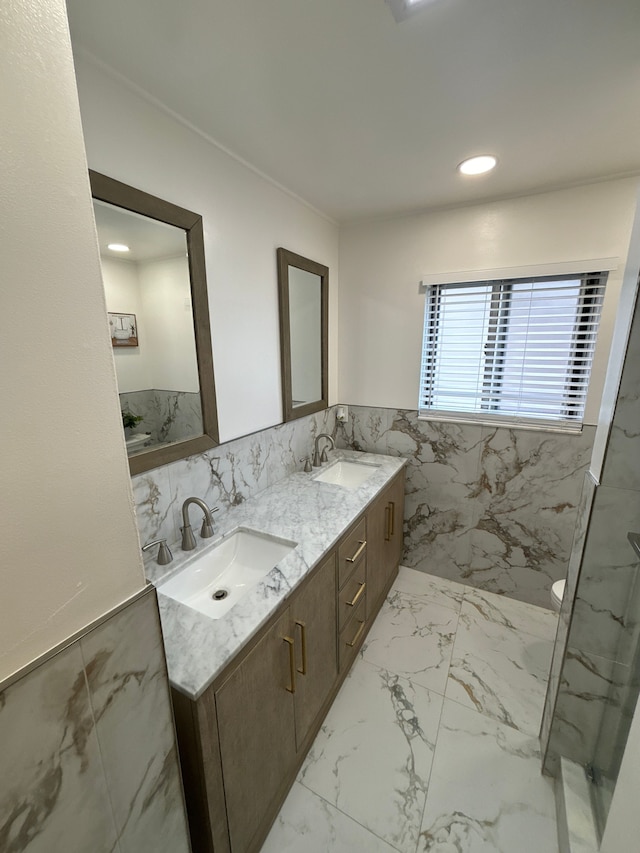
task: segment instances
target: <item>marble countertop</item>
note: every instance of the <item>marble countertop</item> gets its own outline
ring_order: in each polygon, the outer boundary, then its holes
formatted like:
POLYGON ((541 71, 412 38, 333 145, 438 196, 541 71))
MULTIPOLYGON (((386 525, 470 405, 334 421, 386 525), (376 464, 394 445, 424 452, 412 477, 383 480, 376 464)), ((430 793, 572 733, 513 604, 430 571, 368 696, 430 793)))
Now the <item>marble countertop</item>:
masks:
POLYGON ((312 480, 320 468, 311 473, 295 473, 214 519, 216 523, 216 537, 209 540, 198 539, 197 550, 186 554, 176 545, 174 549, 175 561, 168 567, 151 562, 146 565, 147 578, 155 584, 172 576, 237 528, 244 527, 281 538, 295 541, 299 544, 224 616, 215 620, 157 591, 170 681, 175 688, 194 700, 200 696, 227 664, 288 597, 307 574, 331 548, 365 508, 406 463, 404 458, 341 450, 330 453, 330 463, 339 458, 368 462, 379 466, 363 485, 353 490, 312 480))

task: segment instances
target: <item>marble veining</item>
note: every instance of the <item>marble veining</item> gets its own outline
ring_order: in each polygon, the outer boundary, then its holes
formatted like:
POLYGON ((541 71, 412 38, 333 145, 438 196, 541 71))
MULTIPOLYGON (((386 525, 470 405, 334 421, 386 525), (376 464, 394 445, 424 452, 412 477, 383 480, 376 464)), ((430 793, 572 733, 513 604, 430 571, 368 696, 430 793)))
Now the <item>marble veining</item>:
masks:
POLYGON ((565 631, 563 654, 553 665, 542 736, 546 752, 545 767, 552 772, 557 769, 559 755, 579 763, 593 761, 604 713, 611 707, 618 716, 620 707, 621 677, 630 671, 628 667, 635 650, 635 621, 637 616, 629 606, 637 583, 638 561, 625 536, 640 517, 640 492, 601 485, 595 490, 589 527, 586 535, 570 625, 565 631))
POLYGON ((161 537, 172 543, 179 539, 180 534, 182 502, 189 496, 196 496, 224 511, 241 504, 293 473, 302 470, 305 458, 311 454, 315 436, 321 432, 333 433, 335 421, 335 409, 331 408, 321 412, 224 443, 210 450, 136 476, 132 478, 137 523, 142 543, 161 537))
POLYGON ((124 610, 120 616, 97 628, 80 641, 96 731, 122 853, 138 853, 145 850, 166 850, 172 853, 188 853, 187 833, 163 647, 154 595, 147 595, 124 610))
MULTIPOLYGON (((454 649, 469 617, 488 638, 511 632, 527 632, 527 642, 551 644, 555 628, 554 613, 402 567, 383 609, 378 615, 367 640, 334 703, 261 852, 283 851, 321 853, 394 850, 401 853, 557 853, 555 809, 552 780, 541 776, 537 737, 526 724, 529 695, 517 701, 518 683, 509 686, 514 717, 510 725, 493 718, 489 707, 467 707, 442 695, 449 681, 440 679, 437 690, 418 683, 427 671, 419 663, 441 661, 443 621, 450 620, 454 649), (424 629, 435 615, 438 626, 432 633, 424 629)), ((502 653, 489 641, 476 650, 479 665, 494 666, 502 653)), ((540 709, 544 688, 541 683, 536 701, 540 709)), ((446 677, 453 668, 441 663, 446 677)))
POLYGON ((260 853, 300 853, 301 849, 306 853, 352 853, 359 850, 368 853, 393 853, 396 849, 367 830, 356 821, 349 817, 322 798, 316 795, 300 783, 296 781, 275 824, 260 853))
POLYGON ((151 587, 149 592, 7 687, 0 696, 0 849, 5 853, 51 853, 55 851, 93 851, 108 853, 186 853, 190 850, 175 744, 155 593, 151 587))
POLYGON ((552 853, 557 849, 554 795, 551 780, 541 777, 537 739, 445 699, 429 790, 417 850, 423 853, 552 853))
POLYGON ((542 730, 542 744, 545 751, 545 770, 557 773, 560 755, 580 764, 592 763, 605 783, 597 789, 606 793, 599 798, 601 810, 605 816, 625 744, 631 713, 637 703, 638 685, 635 673, 639 642, 638 619, 639 562, 627 539, 628 531, 640 532, 640 455, 638 445, 640 358, 640 303, 636 303, 615 406, 609 424, 603 421, 599 429, 609 430, 599 485, 585 483, 585 492, 592 492, 592 499, 583 496, 583 503, 590 504, 590 512, 584 515, 574 541, 567 588, 560 619, 559 640, 555 651, 542 730))
POLYGON ((157 389, 146 389, 141 391, 123 393, 119 394, 121 410, 130 412, 143 418, 142 422, 136 427, 135 432, 149 433, 152 445, 163 444, 182 440, 202 434, 202 413, 200 393, 157 389))
POLYGON ((549 741, 553 716, 557 699, 561 672, 563 664, 581 567, 589 520, 596 490, 596 482, 589 471, 585 476, 579 506, 578 515, 570 559, 567 579, 558 624, 558 628, 553 653, 541 729, 541 746, 547 769, 555 775, 558 768, 549 751, 549 741))
POLYGON ((363 659, 380 666, 390 666, 395 674, 411 679, 413 683, 444 693, 458 620, 457 611, 394 590, 385 603, 368 635, 362 650, 363 659))
POLYGON ((629 335, 628 344, 605 457, 601 480, 601 484, 640 492, 640 454, 638 450, 638 441, 640 437, 640 376, 640 299, 636 304, 629 335))
POLYGON ((483 426, 475 424, 421 420, 415 411, 351 406, 349 422, 335 426, 339 446, 400 456, 408 459, 405 513, 405 565, 428 573, 546 607, 552 582, 566 576, 582 480, 589 461, 595 430, 587 425, 578 435, 483 426))
MULTIPOLYGON (((379 492, 404 465, 404 459, 368 454, 366 459, 379 466, 365 483, 354 491, 312 480, 313 475, 298 471, 268 487, 257 496, 246 499, 216 516, 218 537, 207 541, 181 563, 179 545, 175 551, 176 561, 168 567, 159 567, 154 561, 146 564, 148 577, 154 584, 176 572, 187 562, 197 558, 200 551, 215 544, 218 539, 239 527, 244 527, 299 543, 297 547, 220 619, 212 620, 189 607, 163 595, 161 587, 158 594, 169 674, 172 684, 194 700, 202 693, 229 660, 264 622, 379 492)), ((342 450, 331 457, 361 458, 362 454, 342 450)))
POLYGON ((403 853, 414 853, 419 823, 425 801, 443 698, 393 673, 360 660, 351 671, 304 764, 299 776, 300 782, 403 853))
POLYGON ((62 849, 93 850, 107 853, 120 850, 109 802, 109 791, 102 771, 99 746, 94 727, 80 649, 74 645, 5 690, 0 714, 0 777, 3 781, 0 796, 0 849, 9 853, 46 853, 62 849))

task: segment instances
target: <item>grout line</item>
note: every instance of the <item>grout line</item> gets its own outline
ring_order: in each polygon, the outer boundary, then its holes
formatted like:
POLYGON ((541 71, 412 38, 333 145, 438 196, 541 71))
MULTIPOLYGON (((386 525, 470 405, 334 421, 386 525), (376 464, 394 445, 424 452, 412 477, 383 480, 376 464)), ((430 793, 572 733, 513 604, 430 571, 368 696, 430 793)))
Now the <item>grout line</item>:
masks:
POLYGON ((313 795, 327 804, 333 809, 351 821, 359 826, 368 833, 386 844, 390 848, 399 852, 397 853, 402 853, 401 849, 397 847, 386 839, 379 835, 375 832, 338 806, 330 801, 303 782, 298 779, 296 781, 313 795))
MULTIPOLYGON (((431 784, 436 758, 438 747, 440 740, 440 733, 446 697, 442 693, 442 700, 433 751, 426 788, 424 805, 420 817, 418 828, 415 853, 418 853, 419 846, 422 827, 431 789, 431 784)), ((445 691, 446 689, 446 681, 445 683, 445 691)))

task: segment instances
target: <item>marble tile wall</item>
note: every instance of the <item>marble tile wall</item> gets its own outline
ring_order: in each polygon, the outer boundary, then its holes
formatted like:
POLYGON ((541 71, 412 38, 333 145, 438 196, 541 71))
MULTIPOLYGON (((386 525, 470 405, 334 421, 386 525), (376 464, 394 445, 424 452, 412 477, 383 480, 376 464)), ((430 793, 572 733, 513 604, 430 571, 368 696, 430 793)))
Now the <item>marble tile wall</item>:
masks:
POLYGON ((640 325, 640 306, 636 307, 617 400, 612 419, 600 484, 592 487, 592 507, 582 548, 577 536, 570 564, 570 586, 565 594, 541 734, 546 771, 557 771, 559 755, 581 764, 594 763, 605 773, 616 773, 631 715, 635 708, 639 685, 632 680, 638 655, 640 612, 640 561, 627 540, 628 532, 640 532, 640 325))
POLYGON ((351 406, 349 422, 337 425, 338 446, 403 456, 408 459, 405 513, 405 547, 403 565, 548 608, 551 585, 555 580, 566 577, 582 483, 590 458, 596 428, 589 426, 576 435, 460 423, 419 420, 416 411, 351 406))
POLYGON ((202 434, 202 412, 199 392, 170 391, 158 389, 149 389, 140 391, 119 394, 121 409, 144 418, 135 431, 149 433, 153 444, 161 444, 181 440, 202 434))
POLYGON ((325 411, 267 429, 221 445, 211 450, 132 477, 137 522, 142 544, 159 537, 167 539, 169 543, 176 542, 180 535, 182 504, 187 497, 196 496, 204 500, 210 507, 217 506, 222 510, 239 504, 297 470, 301 470, 305 459, 311 455, 315 436, 322 432, 332 434, 335 426, 335 408, 330 408, 325 411))
MULTIPOLYGON (((565 658, 569 631, 582 561, 589 521, 597 484, 591 473, 587 472, 584 478, 572 548, 570 557, 564 597, 562 603, 550 671, 546 698, 541 727, 541 750, 543 755, 548 753, 549 741, 560 681, 565 658)), ((553 766, 549 765, 546 769, 556 775, 559 769, 558 756, 552 758, 553 766)))
POLYGON ((12 853, 49 853, 53 851, 89 851, 99 853, 189 853, 189 843, 155 591, 151 589, 116 614, 0 691, 0 850, 12 853))

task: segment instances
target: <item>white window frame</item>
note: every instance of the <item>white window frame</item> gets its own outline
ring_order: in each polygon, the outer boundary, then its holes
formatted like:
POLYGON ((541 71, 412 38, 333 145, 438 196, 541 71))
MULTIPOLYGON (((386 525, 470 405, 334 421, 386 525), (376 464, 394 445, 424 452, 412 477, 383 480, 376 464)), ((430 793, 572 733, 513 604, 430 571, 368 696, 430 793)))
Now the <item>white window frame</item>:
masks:
MULTIPOLYGON (((492 413, 497 407, 493 403, 500 398, 500 389, 496 390, 494 342, 499 334, 508 328, 508 321, 501 310, 513 284, 534 283, 544 287, 544 283, 581 280, 585 295, 596 292, 598 297, 594 304, 591 299, 581 300, 582 309, 576 313, 573 335, 567 337, 566 342, 572 344, 571 359, 573 366, 567 369, 567 378, 580 369, 584 374, 584 353, 589 353, 587 368, 590 380, 597 329, 590 328, 595 316, 599 324, 608 271, 615 268, 614 259, 602 259, 597 262, 576 264, 574 268, 582 268, 580 272, 571 271, 569 264, 553 267, 547 266, 534 269, 539 275, 531 275, 532 268, 496 271, 486 277, 478 273, 451 274, 421 282, 421 292, 426 293, 418 411, 419 418, 430 420, 465 421, 475 423, 565 432, 579 432, 582 428, 588 388, 588 382, 581 395, 581 408, 576 412, 572 404, 575 397, 575 385, 568 385, 563 397, 564 417, 551 413, 536 417, 530 413, 492 413), (491 319, 486 323, 487 334, 482 343, 476 343, 478 350, 472 361, 479 377, 482 372, 491 390, 486 408, 478 379, 474 402, 466 409, 455 410, 449 406, 439 409, 428 404, 428 396, 447 394, 437 386, 437 374, 434 368, 438 363, 437 336, 434 332, 434 313, 442 310, 442 294, 448 289, 463 288, 467 291, 475 286, 484 288, 487 301, 491 306, 491 319), (588 340, 585 347, 585 321, 589 324, 588 340)), ((453 391, 448 397, 456 397, 453 391)))

